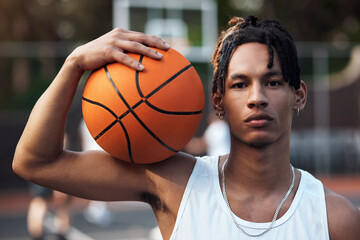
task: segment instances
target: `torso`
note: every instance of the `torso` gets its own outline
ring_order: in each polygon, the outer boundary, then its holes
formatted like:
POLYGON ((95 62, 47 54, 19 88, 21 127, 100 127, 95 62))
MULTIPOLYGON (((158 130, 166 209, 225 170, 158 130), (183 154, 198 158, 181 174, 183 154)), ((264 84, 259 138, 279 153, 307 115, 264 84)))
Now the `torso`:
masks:
MULTIPOLYGON (((217 158, 205 158, 203 159, 198 159, 196 165, 184 191, 180 206, 178 209, 176 218, 170 239, 251 239, 236 228, 231 218, 229 210, 223 199, 219 182, 218 169, 218 162, 217 158)), ((304 179, 300 183, 298 190, 292 202, 280 217, 276 221, 272 230, 264 235, 265 238, 257 238, 260 239, 283 239, 278 236, 290 236, 291 239, 328 239, 328 233, 324 192, 320 183, 308 173, 301 171, 304 179), (313 216, 318 216, 314 220, 313 216)), ((246 231, 253 233, 257 233, 266 229, 269 223, 250 222, 235 216, 236 221, 241 224, 246 231)))

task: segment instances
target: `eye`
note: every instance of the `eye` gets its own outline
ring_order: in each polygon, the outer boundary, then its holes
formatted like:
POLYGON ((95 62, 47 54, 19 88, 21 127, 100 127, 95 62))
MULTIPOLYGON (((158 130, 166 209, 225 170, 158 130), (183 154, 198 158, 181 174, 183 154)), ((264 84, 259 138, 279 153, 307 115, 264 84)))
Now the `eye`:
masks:
POLYGON ((235 83, 233 86, 233 88, 242 88, 246 87, 246 84, 243 82, 237 82, 239 83, 235 83))
POLYGON ((271 87, 276 87, 281 85, 281 81, 276 80, 272 80, 268 82, 267 85, 271 87))

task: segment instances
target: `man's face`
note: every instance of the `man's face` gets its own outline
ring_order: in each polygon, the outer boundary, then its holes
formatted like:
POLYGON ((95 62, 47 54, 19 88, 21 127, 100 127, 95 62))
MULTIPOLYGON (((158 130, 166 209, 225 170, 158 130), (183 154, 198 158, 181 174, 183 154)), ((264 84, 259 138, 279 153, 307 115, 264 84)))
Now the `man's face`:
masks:
POLYGON ((274 65, 270 70, 267 66, 269 61, 269 52, 266 45, 258 43, 247 43, 237 47, 231 57, 228 69, 228 74, 225 81, 225 92, 223 98, 223 104, 226 118, 229 124, 232 134, 233 140, 238 140, 257 147, 265 146, 281 139, 289 140, 291 126, 295 99, 295 91, 283 78, 280 62, 276 50, 274 54, 274 65))

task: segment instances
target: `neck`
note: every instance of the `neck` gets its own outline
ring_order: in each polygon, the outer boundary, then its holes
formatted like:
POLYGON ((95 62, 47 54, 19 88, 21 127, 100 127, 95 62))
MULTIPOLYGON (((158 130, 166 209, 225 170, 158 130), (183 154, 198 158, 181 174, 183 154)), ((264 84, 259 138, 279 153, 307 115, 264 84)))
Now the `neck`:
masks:
POLYGON ((292 173, 289 162, 290 148, 289 141, 282 141, 263 146, 254 146, 244 143, 237 142, 235 145, 233 140, 230 155, 225 169, 227 181, 230 183, 234 183, 240 190, 251 192, 260 192, 265 193, 274 191, 275 189, 288 188, 290 178, 292 173))

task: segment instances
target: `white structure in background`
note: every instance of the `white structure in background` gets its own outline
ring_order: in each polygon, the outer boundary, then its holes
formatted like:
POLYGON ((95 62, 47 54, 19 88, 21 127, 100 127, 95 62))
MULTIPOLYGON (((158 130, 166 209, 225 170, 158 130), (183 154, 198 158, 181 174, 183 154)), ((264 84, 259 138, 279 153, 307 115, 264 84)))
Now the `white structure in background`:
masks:
POLYGON ((156 18, 152 19, 149 19, 145 25, 145 32, 152 35, 160 36, 175 49, 180 52, 184 55, 188 54, 190 48, 188 38, 188 29, 186 23, 181 19, 165 19, 156 18))
POLYGON ((313 50, 313 67, 314 71, 313 75, 314 83, 313 87, 314 89, 314 130, 316 138, 316 143, 315 141, 317 147, 314 151, 315 163, 316 170, 322 169, 324 174, 330 174, 331 163, 330 162, 331 152, 329 138, 330 140, 330 93, 329 70, 329 53, 327 49, 323 47, 318 47, 313 50))
POLYGON ((170 42, 171 46, 183 54, 190 62, 201 62, 208 63, 210 59, 217 40, 217 3, 213 0, 113 0, 113 26, 131 30, 131 10, 138 8, 147 10, 147 17, 144 23, 144 32, 159 36, 170 42), (183 18, 183 11, 192 11, 200 16, 199 26, 201 24, 201 46, 190 46, 188 39, 188 29, 192 26, 187 25, 183 18))

